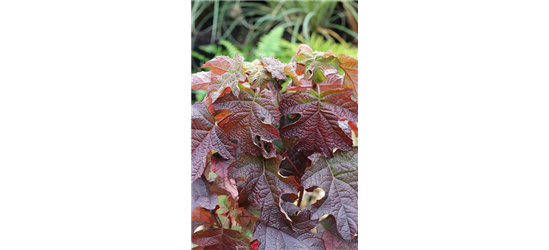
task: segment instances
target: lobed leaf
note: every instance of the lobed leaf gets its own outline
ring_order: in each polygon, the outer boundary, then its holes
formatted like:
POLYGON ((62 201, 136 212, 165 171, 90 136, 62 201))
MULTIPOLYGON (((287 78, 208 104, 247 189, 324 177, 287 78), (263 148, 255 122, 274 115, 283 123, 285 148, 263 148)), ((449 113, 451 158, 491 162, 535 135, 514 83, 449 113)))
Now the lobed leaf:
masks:
POLYGON ((258 208, 260 212, 260 218, 264 219, 270 213, 272 209, 276 210, 279 206, 280 198, 282 194, 288 193, 292 194, 297 192, 297 184, 294 178, 285 178, 278 173, 278 168, 282 158, 279 156, 269 159, 264 158, 247 154, 241 154, 238 158, 229 168, 229 177, 235 180, 239 195, 239 204, 244 207, 253 206, 258 208))
POLYGON ((338 231, 335 218, 331 215, 320 221, 320 226, 317 227, 317 232, 323 240, 326 248, 326 250, 354 250, 358 249, 358 237, 351 240, 345 240, 338 231))
POLYGON ((356 123, 358 120, 358 105, 349 96, 350 90, 342 89, 336 89, 332 90, 326 90, 319 94, 315 90, 310 90, 306 92, 296 92, 286 93, 282 95, 282 101, 279 105, 283 115, 292 115, 299 114, 300 116, 297 121, 281 128, 281 136, 286 138, 297 137, 300 139, 295 146, 308 155, 319 152, 323 153, 326 156, 332 156, 334 149, 338 148, 345 151, 352 150, 353 141, 350 135, 340 127, 339 121, 347 120, 356 123))
POLYGON ((248 81, 250 85, 250 88, 254 89, 258 89, 260 90, 264 89, 271 79, 271 75, 270 74, 265 68, 260 61, 256 59, 253 62, 249 63, 248 62, 244 63, 244 68, 248 77, 248 81))
POLYGON ((343 84, 343 87, 353 89, 353 94, 357 99, 358 97, 358 60, 350 56, 341 54, 337 56, 340 62, 341 62, 340 67, 345 73, 343 84))
POLYGON ((197 207, 201 207, 210 210, 214 210, 218 203, 218 195, 210 193, 210 188, 211 184, 203 177, 193 181, 191 185, 192 192, 191 193, 192 200, 191 205, 191 210, 193 210, 197 207))
POLYGON ((241 235, 241 233, 235 230, 226 229, 222 228, 212 228, 200 231, 192 235, 192 242, 204 248, 200 249, 209 250, 234 250, 245 249, 249 246, 249 242, 247 238, 241 235))
POLYGON ((208 90, 209 86, 211 83, 211 72, 200 72, 191 75, 191 89, 196 90, 208 90))
POLYGON ((305 189, 310 190, 319 187, 325 191, 326 195, 319 203, 316 210, 310 218, 317 219, 329 213, 335 217, 338 231, 344 239, 349 240, 355 237, 358 232, 358 171, 357 167, 358 149, 356 149, 347 152, 337 151, 332 158, 327 158, 320 154, 315 154, 310 157, 311 161, 311 165, 306 171, 302 178, 302 184, 305 189))
POLYGON ((280 60, 276 59, 271 56, 269 57, 265 57, 261 54, 262 61, 265 66, 265 68, 272 76, 274 78, 278 80, 283 80, 287 79, 286 74, 284 69, 285 65, 285 64, 281 63, 280 60))
POLYGON ((216 121, 204 103, 200 102, 197 102, 192 105, 191 116, 191 126, 192 130, 191 137, 192 144, 191 151, 192 164, 191 169, 191 181, 198 179, 203 174, 206 164, 207 159, 210 155, 212 150, 217 151, 224 159, 232 159, 235 152, 235 145, 230 141, 228 136, 221 128, 217 126, 216 121))
POLYGON ((275 104, 273 95, 267 88, 256 94, 251 90, 241 85, 242 90, 238 96, 230 94, 225 95, 216 101, 213 105, 216 110, 228 110, 233 113, 221 126, 226 133, 232 138, 238 141, 238 147, 242 152, 269 158, 276 156, 276 151, 272 143, 275 139, 280 139, 280 135, 278 130, 275 126, 280 121, 280 112, 275 104))

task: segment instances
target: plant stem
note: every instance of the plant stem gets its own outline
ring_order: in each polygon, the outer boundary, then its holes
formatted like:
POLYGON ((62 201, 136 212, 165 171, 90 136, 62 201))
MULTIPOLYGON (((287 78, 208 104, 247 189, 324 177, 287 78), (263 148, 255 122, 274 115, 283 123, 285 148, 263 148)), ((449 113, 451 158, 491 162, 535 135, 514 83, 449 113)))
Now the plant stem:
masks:
POLYGON ((302 188, 300 188, 298 202, 297 206, 301 209, 301 205, 304 193, 304 189, 302 188))
POLYGON ((214 218, 216 224, 219 228, 223 228, 223 227, 217 214, 212 210, 211 212, 210 210, 210 212, 214 218))

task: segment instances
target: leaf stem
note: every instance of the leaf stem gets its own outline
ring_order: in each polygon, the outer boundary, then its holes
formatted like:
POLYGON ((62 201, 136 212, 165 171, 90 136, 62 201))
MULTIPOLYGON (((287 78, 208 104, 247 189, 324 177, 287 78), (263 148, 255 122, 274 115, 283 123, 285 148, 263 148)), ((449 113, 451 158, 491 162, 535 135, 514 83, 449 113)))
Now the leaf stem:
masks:
POLYGON ((304 190, 301 186, 299 193, 298 203, 297 205, 301 210, 301 205, 304 193, 304 190))
POLYGON ((212 209, 210 212, 211 214, 214 218, 216 224, 219 228, 223 228, 223 227, 217 214, 218 213, 215 213, 212 209))

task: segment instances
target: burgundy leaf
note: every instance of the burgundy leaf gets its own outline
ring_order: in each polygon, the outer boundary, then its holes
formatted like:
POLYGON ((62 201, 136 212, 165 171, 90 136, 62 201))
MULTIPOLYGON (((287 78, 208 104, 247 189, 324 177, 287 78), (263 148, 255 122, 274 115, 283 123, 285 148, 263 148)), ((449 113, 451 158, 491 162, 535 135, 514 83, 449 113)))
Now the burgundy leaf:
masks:
POLYGON ((332 158, 327 158, 319 154, 315 154, 310 157, 312 164, 306 171, 302 178, 302 184, 305 189, 310 190, 319 187, 325 191, 326 195, 321 201, 318 208, 310 218, 317 219, 326 214, 332 214, 336 219, 337 228, 344 239, 351 240, 358 232, 358 171, 357 167, 358 149, 346 152, 337 151, 332 158))
POLYGON ((216 121, 204 103, 200 102, 197 102, 192 105, 192 116, 191 120, 192 124, 191 138, 192 142, 191 155, 192 160, 191 177, 191 181, 198 179, 203 173, 206 166, 207 158, 209 157, 212 150, 217 151, 224 159, 232 159, 235 152, 235 146, 229 139, 226 133, 217 126, 216 121))
POLYGON ((285 157, 284 161, 281 163, 280 170, 280 174, 284 176, 296 176, 300 178, 304 173, 306 168, 310 165, 310 161, 308 158, 309 155, 305 154, 304 151, 299 151, 299 147, 294 147, 289 150, 285 157))
MULTIPOLYGON (((301 249, 324 250, 324 242, 313 233, 299 233, 292 229, 290 225, 286 222, 276 223, 274 224, 283 224, 279 226, 273 226, 273 220, 269 221, 259 221, 256 225, 254 232, 253 237, 258 239, 259 243, 258 250, 273 249, 301 249)), ((280 216, 275 217, 281 220, 287 220, 280 216)))
POLYGON ((236 183, 235 180, 229 178, 229 172, 228 168, 234 160, 222 160, 212 157, 211 166, 212 171, 217 174, 216 183, 217 186, 227 191, 232 197, 236 199, 238 195, 238 191, 236 187, 236 183))
POLYGON ((297 184, 293 177, 286 178, 278 174, 278 168, 282 158, 278 157, 267 159, 261 157, 245 154, 241 154, 237 160, 229 167, 229 176, 236 181, 237 188, 239 193, 239 204, 244 207, 253 206, 258 208, 260 212, 260 218, 265 218, 271 211, 279 209, 280 196, 285 193, 297 193, 297 184))
POLYGON ((225 123, 221 126, 228 134, 231 138, 237 140, 239 148, 242 152, 269 158, 276 156, 276 152, 272 143, 275 139, 280 139, 280 135, 278 130, 275 126, 280 121, 280 112, 274 102, 275 99, 270 91, 266 89, 262 90, 259 94, 254 93, 253 90, 243 87, 238 96, 230 94, 225 95, 214 103, 215 110, 230 110, 232 114, 225 123))
POLYGON ((345 240, 338 231, 335 218, 331 215, 320 221, 320 225, 317 228, 317 232, 322 238, 325 244, 326 250, 354 250, 358 249, 358 237, 351 240, 345 240))
POLYGON ((211 72, 200 72, 191 75, 191 89, 196 90, 208 90, 208 88, 211 83, 211 72))
POLYGON ((301 233, 310 233, 312 229, 316 227, 319 223, 318 219, 311 219, 312 214, 310 210, 306 209, 301 209, 293 203, 289 202, 283 202, 281 205, 282 210, 288 215, 292 222, 292 226, 296 232, 301 233))
POLYGON ((246 249, 250 244, 247 238, 243 236, 240 232, 234 230, 219 228, 213 228, 200 231, 192 235, 192 241, 193 243, 203 247, 204 250, 237 250, 246 249))
POLYGON ((286 138, 293 137, 298 137, 299 141, 295 146, 308 155, 318 152, 322 152, 326 156, 333 156, 333 150, 337 148, 345 151, 352 150, 353 143, 351 138, 340 126, 338 121, 348 120, 355 123, 358 122, 358 105, 350 98, 349 94, 351 90, 341 89, 335 89, 333 90, 327 90, 319 94, 315 91, 299 92, 286 93, 282 95, 282 101, 280 105, 281 110, 284 115, 290 115, 299 114, 301 117, 295 122, 281 128, 281 135, 286 138))
POLYGON ((302 232, 298 232, 293 229, 290 222, 281 211, 279 206, 281 193, 293 193, 297 192, 297 185, 292 178, 284 178, 278 174, 278 166, 281 160, 280 158, 265 159, 260 157, 243 154, 230 168, 231 177, 237 180, 237 186, 239 190, 240 203, 246 205, 248 204, 258 209, 260 213, 260 220, 256 223, 254 231, 254 238, 257 238, 260 244, 258 249, 322 249, 322 241, 310 233, 302 232))
POLYGON ((265 66, 266 70, 271 73, 272 77, 278 80, 283 80, 287 79, 284 68, 285 64, 281 63, 280 60, 276 59, 271 56, 269 57, 265 57, 261 54, 262 61, 265 66))
POLYGON ((213 210, 217 206, 218 200, 218 196, 215 194, 210 194, 210 188, 211 184, 203 177, 193 181, 191 185, 192 191, 192 196, 191 211, 197 207, 202 207, 209 210, 213 210))
POLYGON ((206 209, 201 207, 196 207, 192 210, 191 215, 191 222, 192 232, 193 232, 200 226, 210 227, 211 226, 215 224, 215 221, 212 215, 209 210, 206 209))

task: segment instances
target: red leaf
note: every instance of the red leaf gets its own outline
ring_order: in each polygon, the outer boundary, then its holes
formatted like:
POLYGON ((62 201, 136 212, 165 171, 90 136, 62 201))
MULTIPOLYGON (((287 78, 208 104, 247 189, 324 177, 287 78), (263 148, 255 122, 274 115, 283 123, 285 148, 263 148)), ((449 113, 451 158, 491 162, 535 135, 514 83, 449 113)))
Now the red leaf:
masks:
POLYGON ((191 215, 191 220, 192 232, 194 232, 198 227, 202 225, 206 227, 209 227, 215 224, 215 221, 210 211, 201 207, 196 207, 192 210, 191 215))
POLYGON ((255 89, 260 89, 260 90, 264 89, 271 79, 271 76, 269 72, 268 72, 260 61, 257 59, 250 63, 244 63, 244 68, 248 77, 248 83, 250 84, 250 88, 255 89))
POLYGON ((244 249, 249 246, 249 241, 239 232, 234 230, 219 228, 214 228, 196 232, 198 233, 193 234, 192 239, 193 243, 203 247, 204 250, 235 250, 244 249))
POLYGON ((339 126, 339 121, 348 120, 356 123, 358 120, 358 105, 349 96, 350 90, 341 89, 325 90, 320 94, 312 90, 305 92, 284 93, 280 105, 282 113, 286 115, 298 114, 302 116, 297 121, 281 128, 281 135, 286 138, 298 137, 299 141, 295 146, 308 155, 313 153, 320 152, 327 156, 332 156, 334 149, 338 148, 342 150, 352 150, 353 141, 350 136, 339 126))
POLYGON ((315 154, 310 157, 312 164, 306 171, 302 178, 302 184, 305 189, 310 190, 320 187, 325 191, 326 195, 322 200, 318 202, 320 205, 315 204, 318 208, 310 218, 317 219, 327 214, 333 215, 336 219, 337 229, 344 239, 351 240, 358 232, 358 171, 357 167, 358 149, 346 152, 337 151, 332 158, 327 158, 319 154, 315 154))
POLYGON ((217 206, 218 198, 216 194, 210 194, 210 188, 211 184, 203 177, 193 181, 191 185, 192 191, 192 197, 191 210, 197 207, 202 207, 209 210, 213 210, 217 206))
POLYGON ((296 54, 296 58, 298 65, 304 65, 304 80, 312 80, 313 84, 322 82, 326 81, 326 77, 324 71, 330 69, 337 69, 340 63, 337 57, 330 51, 325 53, 321 52, 312 52, 312 49, 308 46, 304 46, 300 45, 298 48, 298 53, 296 54))
POLYGON ((293 147, 286 155, 286 156, 280 167, 280 174, 287 176, 296 176, 300 178, 304 173, 306 168, 310 165, 310 161, 308 158, 309 155, 305 154, 303 151, 299 151, 299 147, 293 147))
POLYGON ((320 221, 320 226, 317 227, 317 232, 322 238, 325 244, 326 250, 354 250, 358 249, 358 238, 354 238, 351 240, 345 240, 338 231, 335 218, 331 215, 320 221))
MULTIPOLYGON (((319 87, 320 91, 324 91, 329 89, 342 88, 343 76, 339 75, 338 71, 334 69, 328 69, 324 71, 326 80, 317 84, 319 87)), ((288 91, 293 91, 313 89, 313 80, 305 80, 302 76, 298 76, 301 86, 292 86, 291 84, 285 89, 288 91)))
POLYGON ((355 96, 355 100, 358 100, 358 60, 350 56, 342 54, 341 53, 338 57, 338 58, 341 63, 340 67, 345 73, 344 81, 343 83, 343 87, 353 89, 353 95, 355 96))
POLYGON ((198 89, 204 90, 208 90, 208 88, 211 83, 211 72, 200 72, 191 75, 191 89, 196 90, 200 90, 198 89))
POLYGON ((212 171, 217 174, 216 183, 217 185, 227 191, 232 197, 236 199, 238 195, 238 191, 236 187, 236 183, 235 180, 229 178, 229 173, 228 168, 234 160, 220 160, 212 156, 212 163, 211 161, 212 171))
POLYGON ((285 213, 291 218, 292 222, 292 226, 296 232, 300 233, 310 233, 312 229, 316 227, 319 223, 318 219, 311 219, 311 211, 307 209, 301 209, 294 204, 290 202, 285 202, 281 204, 281 206, 285 213))
POLYGON ((208 94, 207 98, 211 99, 212 103, 216 101, 217 99, 230 91, 237 96, 239 92, 238 83, 244 82, 245 80, 243 65, 243 58, 237 54, 234 59, 232 59, 226 56, 218 56, 204 64, 201 68, 211 68, 211 83, 208 88, 208 94))
POLYGON ((211 72, 212 72, 212 76, 220 76, 227 72, 231 72, 234 73, 239 72, 243 73, 242 70, 243 58, 237 54, 233 60, 227 56, 217 56, 211 60, 205 63, 201 68, 210 68, 211 72))
POLYGON ((225 132, 218 127, 214 118, 207 108, 205 104, 201 102, 197 102, 192 105, 192 119, 191 117, 192 127, 191 139, 192 141, 191 156, 192 160, 191 177, 191 181, 198 179, 203 173, 206 166, 206 159, 210 156, 210 150, 216 150, 224 159, 232 159, 235 152, 235 146, 229 139, 225 132))
POLYGON ((269 57, 265 57, 261 54, 262 61, 265 66, 265 69, 270 73, 271 73, 272 77, 278 80, 283 80, 287 79, 284 69, 285 64, 281 63, 280 60, 276 59, 271 56, 269 57))
POLYGON ((239 193, 239 204, 244 207, 253 206, 258 208, 260 212, 260 218, 263 218, 264 211, 268 212, 272 209, 279 206, 280 196, 285 193, 297 193, 297 183, 293 177, 287 178, 282 177, 278 172, 278 167, 281 161, 280 156, 270 159, 266 159, 259 157, 246 154, 241 154, 237 160, 229 167, 229 176, 236 181, 237 188, 239 193))
POLYGON ((239 82, 244 80, 244 76, 239 73, 233 73, 227 72, 222 75, 213 77, 212 84, 209 86, 208 95, 211 99, 213 103, 220 97, 227 93, 231 92, 235 95, 239 95, 238 94, 240 90, 239 86, 239 82))
POLYGON ((243 87, 238 96, 228 94, 217 100, 213 105, 216 110, 229 110, 233 113, 223 125, 222 128, 231 138, 238 141, 238 147, 242 152, 260 156, 262 155, 268 158, 274 157, 276 152, 272 143, 275 139, 280 139, 280 135, 278 130, 275 126, 280 121, 280 112, 275 104, 275 99, 270 91, 265 89, 258 93, 254 93, 251 89, 243 87))
POLYGON ((300 233, 296 232, 286 220, 282 214, 279 216, 271 216, 272 218, 268 221, 259 221, 256 225, 254 232, 253 237, 257 238, 260 244, 259 244, 258 250, 275 249, 300 249, 325 250, 323 241, 314 234, 308 232, 300 233))

